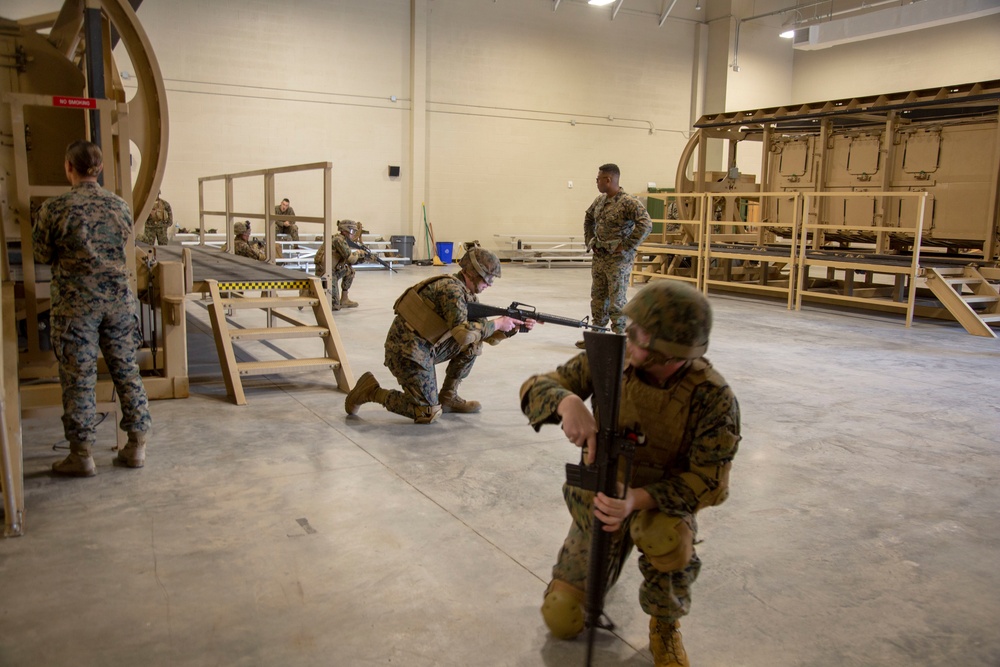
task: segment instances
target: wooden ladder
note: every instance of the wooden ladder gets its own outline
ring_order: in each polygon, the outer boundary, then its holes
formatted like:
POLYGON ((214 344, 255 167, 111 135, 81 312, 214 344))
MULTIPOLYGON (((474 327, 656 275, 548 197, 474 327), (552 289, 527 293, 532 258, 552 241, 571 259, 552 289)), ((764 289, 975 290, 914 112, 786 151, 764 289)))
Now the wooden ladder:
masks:
POLYGON ((339 390, 349 392, 354 383, 341 338, 334 322, 332 310, 319 278, 309 278, 304 280, 255 282, 223 282, 207 280, 212 302, 209 309, 214 335, 228 395, 232 397, 237 405, 247 405, 241 379, 245 376, 328 368, 333 370, 339 390), (315 357, 247 362, 237 362, 232 342, 240 340, 270 340, 320 338, 324 344, 324 357, 315 357), (292 326, 271 326, 256 328, 230 328, 226 315, 230 309, 261 309, 268 312, 268 323, 279 318, 292 326), (274 309, 312 307, 316 322, 315 326, 274 309), (223 292, 244 292, 248 290, 262 290, 260 297, 236 296, 222 297, 223 292), (269 296, 277 289, 297 289, 303 292, 298 296, 269 296))
POLYGON ((942 304, 951 314, 970 334, 994 338, 998 337, 990 325, 1000 322, 1000 292, 973 266, 949 268, 928 268, 925 276, 927 285, 942 304))

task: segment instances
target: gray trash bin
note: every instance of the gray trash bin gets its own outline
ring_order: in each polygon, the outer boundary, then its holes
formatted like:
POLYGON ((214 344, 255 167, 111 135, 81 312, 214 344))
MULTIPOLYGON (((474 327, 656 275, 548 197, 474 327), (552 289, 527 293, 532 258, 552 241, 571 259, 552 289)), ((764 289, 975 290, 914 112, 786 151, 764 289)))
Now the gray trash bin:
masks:
POLYGON ((414 236, 399 236, 395 235, 390 237, 390 246, 397 251, 397 256, 401 258, 408 258, 412 259, 413 247, 415 240, 414 236))

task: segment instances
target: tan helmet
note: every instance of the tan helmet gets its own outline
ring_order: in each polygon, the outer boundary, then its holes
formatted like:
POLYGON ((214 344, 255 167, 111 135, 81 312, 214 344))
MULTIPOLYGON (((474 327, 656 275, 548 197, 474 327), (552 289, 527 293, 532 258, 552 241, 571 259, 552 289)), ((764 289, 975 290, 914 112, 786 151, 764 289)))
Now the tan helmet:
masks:
POLYGON ((249 231, 250 227, 249 221, 244 222, 236 222, 233 227, 235 235, 240 235, 249 231))
POLYGON ((707 350, 712 321, 711 309, 707 300, 702 293, 685 283, 672 280, 656 280, 643 287, 625 306, 623 313, 653 337, 647 349, 660 353, 668 358, 681 359, 695 359, 704 355, 707 350))
POLYGON ((492 252, 480 247, 474 247, 464 254, 459 263, 462 269, 468 273, 480 276, 488 285, 492 285, 493 279, 501 277, 501 266, 499 258, 492 252))
POLYGON ((342 231, 345 230, 352 231, 356 230, 360 227, 360 223, 354 221, 349 219, 339 220, 337 223, 338 229, 342 231))

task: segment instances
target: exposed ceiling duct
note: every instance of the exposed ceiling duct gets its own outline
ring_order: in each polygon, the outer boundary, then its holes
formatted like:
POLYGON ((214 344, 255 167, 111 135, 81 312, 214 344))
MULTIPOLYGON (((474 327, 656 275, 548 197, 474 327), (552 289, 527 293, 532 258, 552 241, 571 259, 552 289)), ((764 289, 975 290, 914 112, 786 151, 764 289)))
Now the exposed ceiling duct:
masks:
MULTIPOLYGON (((1000 0, 920 0, 860 14, 856 11, 833 12, 827 15, 796 22, 791 25, 795 32, 793 40, 794 48, 802 50, 815 50, 870 39, 978 18, 1000 12, 1000 0)), ((880 3, 875 2, 861 3, 860 11, 880 3)))

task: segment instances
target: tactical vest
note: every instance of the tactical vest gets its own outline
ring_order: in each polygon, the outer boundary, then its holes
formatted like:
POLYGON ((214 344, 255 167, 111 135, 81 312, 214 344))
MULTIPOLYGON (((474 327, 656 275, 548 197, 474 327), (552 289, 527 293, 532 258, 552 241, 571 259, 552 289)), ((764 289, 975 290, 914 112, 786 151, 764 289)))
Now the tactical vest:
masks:
POLYGON ((167 217, 165 206, 161 200, 157 200, 154 204, 149 215, 149 220, 159 224, 166 223, 168 218, 167 217))
POLYGON ((719 386, 726 385, 724 380, 703 357, 693 361, 682 379, 674 387, 663 389, 646 384, 636 377, 635 369, 628 367, 624 375, 619 418, 619 429, 631 428, 646 436, 646 444, 636 450, 635 461, 630 487, 638 488, 660 480, 667 476, 684 472, 684 466, 678 464, 687 453, 690 446, 684 439, 690 415, 692 394, 698 386, 707 382, 719 386))
POLYGON ((423 338, 433 344, 437 344, 447 338, 450 334, 450 328, 446 322, 434 309, 430 301, 420 296, 419 292, 425 287, 439 280, 451 278, 451 275, 441 275, 428 278, 410 287, 398 298, 393 307, 395 313, 401 317, 413 330, 423 338))

